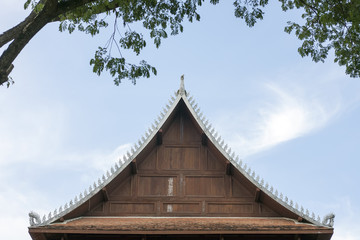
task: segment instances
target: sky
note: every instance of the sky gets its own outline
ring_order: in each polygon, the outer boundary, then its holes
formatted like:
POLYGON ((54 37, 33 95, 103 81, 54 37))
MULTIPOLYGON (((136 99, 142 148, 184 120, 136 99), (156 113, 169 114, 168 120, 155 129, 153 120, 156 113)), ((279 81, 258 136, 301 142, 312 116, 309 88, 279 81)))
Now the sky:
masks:
MULTIPOLYGON (((15 82, 10 88, 0 87, 0 224, 3 239, 31 239, 26 230, 29 225, 28 214, 32 209, 42 216, 68 202, 99 178, 143 135, 179 86, 180 76, 185 74, 185 87, 196 100, 202 111, 225 141, 243 160, 272 186, 306 209, 322 217, 331 212, 336 213, 333 240, 360 240, 360 194, 358 190, 360 149, 359 145, 360 131, 360 79, 353 79, 344 74, 345 69, 334 63, 332 53, 324 63, 313 63, 310 58, 301 58, 297 52, 300 43, 295 36, 283 32, 288 20, 299 20, 299 12, 282 13, 279 3, 273 1, 266 9, 265 19, 249 29, 243 21, 234 17, 231 1, 223 1, 218 5, 205 4, 200 10, 201 21, 184 25, 184 33, 164 40, 158 50, 149 41, 139 58, 128 52, 122 52, 131 61, 137 62, 142 58, 157 67, 158 75, 147 79, 138 79, 136 86, 125 80, 118 86, 114 85, 110 75, 104 73, 100 77, 93 73, 89 62, 98 46, 104 46, 111 33, 110 29, 93 38, 77 31, 72 34, 59 32, 57 23, 49 24, 39 32, 24 49, 14 62, 15 67, 11 75, 15 82)), ((5 31, 25 18, 28 12, 23 10, 23 0, 3 0, 0 4, 0 32, 5 31)), ((141 30, 140 25, 135 24, 132 28, 141 30)))

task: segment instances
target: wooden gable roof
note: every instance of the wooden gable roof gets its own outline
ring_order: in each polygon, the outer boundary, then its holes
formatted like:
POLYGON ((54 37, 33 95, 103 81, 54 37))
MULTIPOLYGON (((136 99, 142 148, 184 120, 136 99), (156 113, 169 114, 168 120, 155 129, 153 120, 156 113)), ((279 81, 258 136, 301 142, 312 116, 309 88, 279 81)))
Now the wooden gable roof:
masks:
POLYGON ((240 235, 247 239, 291 239, 297 236, 304 236, 299 239, 330 239, 333 232, 332 223, 333 219, 331 215, 322 222, 296 206, 289 200, 270 188, 242 163, 205 120, 194 101, 186 92, 182 81, 180 88, 152 127, 133 149, 101 179, 77 198, 40 220, 36 213, 31 213, 29 232, 33 239, 114 239, 120 235, 129 238, 148 235, 149 237, 170 235, 174 238, 186 235, 195 237, 200 234, 215 235, 225 235, 229 238, 235 238, 240 235))

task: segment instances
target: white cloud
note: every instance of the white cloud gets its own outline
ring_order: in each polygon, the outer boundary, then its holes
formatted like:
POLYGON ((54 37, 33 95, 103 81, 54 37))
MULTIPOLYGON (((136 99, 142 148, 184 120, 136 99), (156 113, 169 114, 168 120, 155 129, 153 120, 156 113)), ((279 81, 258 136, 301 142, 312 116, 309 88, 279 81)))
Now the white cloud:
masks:
POLYGON ((5 227, 2 231, 2 237, 6 239, 31 239, 26 229, 29 225, 28 212, 33 209, 41 215, 48 214, 49 210, 59 207, 90 184, 113 166, 130 146, 130 144, 121 145, 112 151, 102 149, 66 150, 67 139, 72 131, 69 116, 69 110, 63 103, 51 102, 43 102, 39 100, 29 99, 26 103, 18 96, 13 97, 12 92, 8 91, 3 95, 7 95, 8 99, 4 96, 0 98, 9 103, 2 106, 0 113, 0 206, 7 206, 1 209, 0 220, 0 225, 5 227), (44 181, 44 179, 51 179, 51 181, 44 181), (66 187, 62 186, 66 180, 66 187), (64 171, 66 176, 64 181, 64 171), (77 182, 71 185, 73 181, 77 182), (54 184, 58 189, 54 188, 54 184))
MULTIPOLYGON (((42 188, 36 185, 32 179, 24 179, 24 176, 15 176, 16 182, 13 175, 7 166, 2 166, 1 170, 4 174, 0 175, 0 206, 8 206, 5 208, 1 209, 0 222, 0 226, 7 226, 2 231, 2 236, 8 239, 30 239, 27 229, 29 225, 28 214, 29 210, 34 210, 42 215, 48 214, 49 210, 60 207, 53 204, 65 204, 65 202, 70 200, 65 197, 62 192, 55 193, 64 196, 60 201, 57 195, 52 195, 44 188, 59 184, 56 179, 52 179, 52 185, 47 185, 42 188)), ((97 152, 81 154, 63 154, 53 159, 52 163, 38 164, 30 164, 29 166, 36 175, 41 164, 43 172, 55 173, 54 169, 61 167, 67 168, 69 173, 74 169, 80 170, 80 185, 88 186, 103 173, 110 169, 126 152, 131 147, 130 143, 118 146, 114 151, 101 153, 97 152)), ((78 193, 81 189, 72 189, 72 185, 67 185, 67 194, 73 194, 68 192, 78 193)), ((74 179, 66 183, 76 180, 74 179)))
POLYGON ((105 172, 111 168, 111 166, 114 166, 115 162, 118 162, 120 158, 121 157, 126 154, 126 150, 127 151, 131 148, 131 144, 129 142, 128 144, 124 144, 119 146, 113 151, 112 152, 105 155, 99 156, 93 159, 92 166, 95 169, 100 170, 105 172))
POLYGON ((0 127, 0 166, 3 165, 12 164, 16 162, 33 161, 37 161, 51 155, 61 144, 64 128, 66 115, 63 107, 54 105, 50 107, 52 108, 44 106, 30 109, 23 108, 19 111, 15 106, 13 111, 10 107, 4 107, 0 113, 1 124, 0 127))
POLYGON ((273 83, 266 83, 265 88, 266 96, 262 96, 263 100, 259 105, 252 108, 250 112, 246 113, 245 111, 241 113, 223 114, 227 117, 222 117, 217 124, 220 128, 220 132, 225 134, 225 139, 229 139, 230 146, 234 146, 236 151, 242 158, 268 149, 283 142, 300 137, 323 127, 333 119, 341 109, 341 101, 336 98, 332 99, 324 98, 314 95, 304 93, 304 89, 296 86, 281 87, 273 83), (234 135, 234 128, 236 133, 234 135))
POLYGON ((79 162, 78 163, 82 165, 86 164, 89 170, 90 171, 81 171, 81 181, 85 184, 91 184, 95 180, 100 177, 100 174, 104 174, 108 171, 110 171, 111 167, 118 163, 120 158, 122 158, 130 148, 132 144, 128 143, 119 146, 114 150, 112 152, 96 153, 84 155, 84 154, 74 156, 70 159, 72 159, 79 162))
POLYGON ((30 188, 23 187, 25 186, 20 186, 21 184, 12 185, 12 183, 1 177, 0 188, 0 206, 6 206, 1 209, 0 222, 0 226, 5 226, 2 230, 2 239, 30 239, 27 229, 29 225, 28 214, 30 207, 35 205, 35 204, 44 208, 43 210, 48 206, 47 202, 43 196, 39 193, 30 188))
POLYGON ((10 215, 6 215, 6 216, 0 218, 0 222, 1 226, 6 226, 2 231, 2 238, 5 239, 31 239, 29 234, 27 232, 27 228, 29 225, 27 219, 22 216, 21 217, 17 216, 10 215))
POLYGON ((353 204, 351 198, 348 196, 344 196, 337 198, 331 207, 336 213, 334 229, 334 234, 332 240, 356 240, 360 239, 360 220, 359 218, 360 210, 357 206, 353 204))

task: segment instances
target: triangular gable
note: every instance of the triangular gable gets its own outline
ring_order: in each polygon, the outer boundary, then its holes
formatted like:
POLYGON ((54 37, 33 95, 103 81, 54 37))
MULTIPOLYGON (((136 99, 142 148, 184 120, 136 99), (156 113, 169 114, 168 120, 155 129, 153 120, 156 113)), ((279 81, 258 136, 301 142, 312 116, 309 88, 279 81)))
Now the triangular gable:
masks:
POLYGON ((205 118, 192 97, 188 97, 182 80, 180 88, 171 99, 153 125, 131 150, 100 179, 69 203, 40 220, 36 214, 31 213, 30 219, 34 228, 85 216, 168 216, 235 217, 269 217, 294 219, 298 222, 310 223, 315 226, 332 228, 333 219, 330 215, 322 222, 312 214, 270 187, 243 163, 218 135, 205 118))

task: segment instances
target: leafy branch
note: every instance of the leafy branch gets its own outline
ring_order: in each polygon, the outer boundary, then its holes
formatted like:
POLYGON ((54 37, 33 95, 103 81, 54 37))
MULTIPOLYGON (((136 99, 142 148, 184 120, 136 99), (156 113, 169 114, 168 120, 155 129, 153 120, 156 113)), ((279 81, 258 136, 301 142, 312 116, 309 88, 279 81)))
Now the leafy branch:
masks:
MULTIPOLYGON (((124 79, 129 79, 135 85, 137 78, 150 76, 157 73, 156 69, 143 60, 136 64, 127 62, 121 53, 121 49, 127 49, 132 51, 138 56, 147 45, 142 33, 131 29, 130 24, 138 22, 148 31, 150 37, 157 48, 161 46, 161 41, 171 35, 176 35, 184 31, 183 22, 186 20, 190 22, 201 20, 197 10, 206 0, 26 0, 23 7, 32 9, 31 13, 21 22, 0 35, 0 47, 9 44, 0 57, 0 85, 5 84, 9 86, 13 81, 9 75, 14 68, 13 62, 30 40, 47 24, 51 22, 59 22, 59 30, 71 33, 76 30, 81 31, 92 36, 99 34, 103 28, 108 28, 107 16, 115 15, 114 31, 105 47, 99 47, 90 63, 95 73, 99 75, 105 70, 109 71, 117 86, 124 79), (114 44, 117 48, 119 57, 112 56, 112 48, 114 44), (121 22, 125 30, 122 35, 118 27, 121 22), (120 38, 116 40, 115 33, 119 34, 120 38)), ((360 77, 360 0, 279 0, 283 11, 299 9, 303 12, 302 17, 305 21, 305 25, 289 21, 284 30, 288 33, 294 33, 303 43, 298 49, 301 56, 310 56, 314 62, 325 61, 330 50, 334 48, 335 56, 334 61, 346 67, 346 73, 353 77, 360 77)), ((234 16, 244 20, 249 27, 254 26, 258 20, 262 20, 265 14, 264 8, 269 4, 269 0, 234 0, 234 16)), ((212 4, 217 4, 220 0, 208 0, 212 4)))

